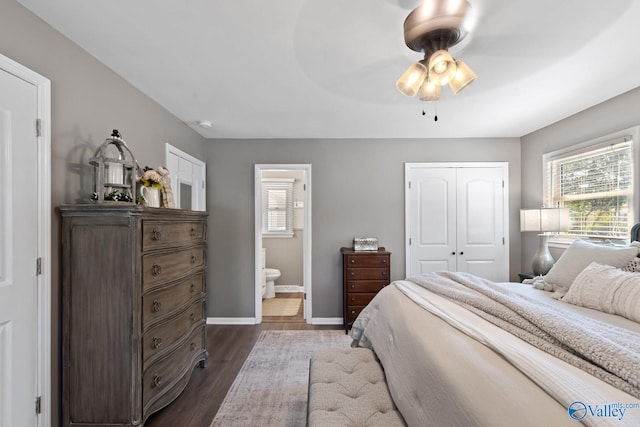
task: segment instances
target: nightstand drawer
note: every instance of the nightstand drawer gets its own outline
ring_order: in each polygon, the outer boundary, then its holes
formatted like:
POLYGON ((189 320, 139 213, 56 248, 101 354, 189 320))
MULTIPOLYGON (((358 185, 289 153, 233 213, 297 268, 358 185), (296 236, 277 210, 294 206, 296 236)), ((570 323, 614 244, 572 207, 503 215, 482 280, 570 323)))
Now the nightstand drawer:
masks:
POLYGON ((389 272, 387 268, 348 268, 346 274, 347 280, 377 279, 382 280, 387 280, 389 276, 389 272))
POLYGON ((346 255, 346 264, 347 268, 352 267, 386 267, 388 264, 388 257, 370 254, 365 254, 361 255, 346 255))
POLYGON ((346 291, 350 293, 353 292, 372 292, 374 293, 379 291, 389 283, 385 280, 348 280, 346 284, 346 291))

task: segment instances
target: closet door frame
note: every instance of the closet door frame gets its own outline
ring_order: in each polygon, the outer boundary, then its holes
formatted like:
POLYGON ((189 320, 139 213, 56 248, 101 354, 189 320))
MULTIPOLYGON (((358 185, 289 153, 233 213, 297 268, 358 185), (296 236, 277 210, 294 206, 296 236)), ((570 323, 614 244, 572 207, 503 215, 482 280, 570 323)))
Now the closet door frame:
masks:
POLYGON ((508 179, 509 175, 508 166, 508 162, 426 162, 422 163, 405 163, 405 276, 411 275, 411 267, 412 263, 411 254, 411 227, 412 221, 411 198, 411 187, 412 171, 420 169, 431 168, 498 168, 503 170, 503 198, 502 203, 504 262, 503 274, 498 278, 502 281, 509 281, 509 268, 510 264, 509 259, 509 217, 508 213, 509 207, 509 186, 508 179))

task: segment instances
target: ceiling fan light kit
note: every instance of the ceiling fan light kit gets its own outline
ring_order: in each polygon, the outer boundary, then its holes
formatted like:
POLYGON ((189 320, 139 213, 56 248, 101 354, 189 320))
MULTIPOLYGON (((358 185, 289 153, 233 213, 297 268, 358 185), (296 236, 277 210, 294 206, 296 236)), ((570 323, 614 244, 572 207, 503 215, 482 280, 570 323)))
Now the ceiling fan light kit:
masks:
POLYGON ((463 61, 454 59, 447 51, 464 39, 468 32, 464 27, 465 19, 471 6, 467 0, 427 0, 411 12, 404 21, 404 36, 406 45, 414 51, 424 53, 424 59, 410 66, 396 82, 397 89, 406 96, 413 97, 418 93, 421 101, 436 101, 440 99, 441 93, 441 87, 448 84, 453 93, 458 94, 478 77, 463 61))

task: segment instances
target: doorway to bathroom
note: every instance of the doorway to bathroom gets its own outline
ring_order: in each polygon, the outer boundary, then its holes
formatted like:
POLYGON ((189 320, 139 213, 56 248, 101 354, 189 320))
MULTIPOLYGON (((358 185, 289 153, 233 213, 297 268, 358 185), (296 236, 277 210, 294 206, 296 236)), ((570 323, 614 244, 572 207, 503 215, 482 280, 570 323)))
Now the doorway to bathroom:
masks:
POLYGON ((311 164, 256 164, 254 168, 255 214, 255 323, 270 322, 311 322, 311 164))

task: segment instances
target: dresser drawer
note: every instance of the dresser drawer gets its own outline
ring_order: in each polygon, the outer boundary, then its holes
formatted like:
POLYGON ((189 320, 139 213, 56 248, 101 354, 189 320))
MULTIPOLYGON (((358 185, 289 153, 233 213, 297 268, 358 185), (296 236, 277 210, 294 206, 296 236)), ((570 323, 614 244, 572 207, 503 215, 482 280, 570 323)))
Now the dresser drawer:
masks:
POLYGON ((204 240, 206 235, 206 223, 202 222, 172 222, 147 220, 143 222, 143 231, 142 236, 143 250, 145 250, 172 245, 184 243, 189 243, 204 240))
POLYGON ((156 321, 171 314, 175 310, 186 305, 191 300, 205 292, 205 276, 203 271, 194 276, 192 276, 166 287, 158 288, 143 295, 142 300, 142 312, 143 330, 156 321))
POLYGON ((194 331, 182 345, 165 357, 151 364, 143 373, 142 383, 143 407, 147 408, 155 400, 174 385, 176 381, 180 379, 184 372, 185 368, 194 368, 191 366, 186 366, 187 362, 203 351, 203 345, 205 338, 205 326, 194 331))
POLYGON ((156 284, 166 283, 184 277, 194 270, 205 266, 205 251, 204 246, 198 246, 196 247, 178 250, 174 250, 170 252, 147 254, 143 255, 142 260, 143 292, 145 292, 151 287, 156 284))
POLYGON ((196 302, 178 315, 156 325, 144 333, 142 339, 143 361, 145 362, 175 345, 180 338, 185 336, 196 324, 203 323, 204 313, 204 308, 202 300, 196 302))
POLYGON ((348 268, 346 274, 347 281, 348 280, 377 279, 382 280, 388 280, 389 274, 387 268, 348 268))
POLYGON ((376 295, 376 293, 347 293, 347 305, 352 306, 366 306, 376 295))
POLYGON ((348 324, 351 324, 357 318, 360 313, 365 307, 364 305, 360 306, 347 306, 346 319, 348 324))
POLYGON ((346 255, 346 264, 347 268, 352 267, 387 267, 388 263, 388 257, 384 255, 372 255, 367 254, 363 255, 346 255))
POLYGON ((346 284, 346 291, 350 293, 355 292, 377 292, 381 290, 385 286, 389 283, 385 280, 348 280, 346 284))

